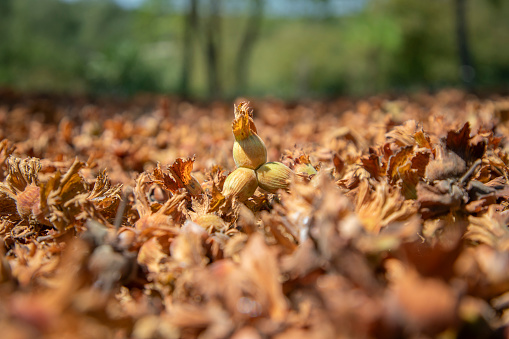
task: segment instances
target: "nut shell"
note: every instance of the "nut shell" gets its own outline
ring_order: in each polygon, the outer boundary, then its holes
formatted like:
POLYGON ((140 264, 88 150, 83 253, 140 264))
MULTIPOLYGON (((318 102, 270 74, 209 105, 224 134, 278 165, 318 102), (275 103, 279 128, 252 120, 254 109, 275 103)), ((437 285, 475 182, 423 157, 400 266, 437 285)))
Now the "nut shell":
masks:
POLYGON ((317 174, 317 172, 316 170, 311 164, 307 163, 300 163, 295 165, 294 170, 296 174, 306 175, 309 176, 313 176, 317 174))
POLYGON ((288 189, 292 178, 293 174, 292 170, 285 165, 279 162, 269 162, 257 168, 256 172, 258 183, 261 188, 271 193, 276 193, 280 189, 288 189))
POLYGON ((223 190, 222 194, 227 198, 231 197, 235 197, 239 201, 243 202, 253 195, 256 190, 258 186, 255 170, 243 167, 239 167, 231 173, 226 179, 223 186, 223 190))
POLYGON ((48 225, 52 225, 44 218, 44 213, 41 209, 40 202, 40 187, 32 183, 25 187, 24 191, 18 193, 16 197, 16 201, 17 211, 20 217, 24 220, 35 221, 41 224, 48 225))
POLYGON ((267 161, 267 150, 265 145, 262 139, 256 134, 252 134, 245 139, 239 140, 235 140, 233 147, 233 155, 234 161, 237 167, 243 167, 252 169, 256 169, 267 161))
POLYGON ((37 212, 40 208, 40 188, 34 184, 29 184, 31 185, 27 185, 25 189, 17 195, 17 211, 20 217, 25 220, 28 220, 32 214, 33 209, 37 212))

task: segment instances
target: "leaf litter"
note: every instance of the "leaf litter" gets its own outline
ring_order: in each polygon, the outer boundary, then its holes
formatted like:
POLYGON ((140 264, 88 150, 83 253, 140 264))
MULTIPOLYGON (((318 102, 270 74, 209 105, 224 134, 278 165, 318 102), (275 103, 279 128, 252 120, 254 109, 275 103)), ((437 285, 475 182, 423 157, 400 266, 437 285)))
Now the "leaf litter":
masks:
POLYGON ((357 101, 342 99, 335 101, 288 104, 274 100, 239 102, 232 108, 228 103, 193 104, 170 98, 152 98, 150 102, 134 100, 126 104, 67 102, 54 98, 53 111, 41 115, 21 99, 15 105, 2 94, 0 108, 3 123, 0 132, 0 324, 4 338, 51 338, 69 336, 76 338, 317 338, 340 337, 383 338, 500 338, 509 333, 509 165, 508 123, 500 113, 509 101, 507 97, 476 98, 457 91, 444 91, 434 96, 421 94, 396 100, 380 96, 357 101), (260 189, 244 202, 222 195, 225 178, 236 168, 232 156, 233 135, 231 122, 245 111, 247 123, 265 142, 269 161, 281 161, 295 173, 288 189, 272 194, 260 189))

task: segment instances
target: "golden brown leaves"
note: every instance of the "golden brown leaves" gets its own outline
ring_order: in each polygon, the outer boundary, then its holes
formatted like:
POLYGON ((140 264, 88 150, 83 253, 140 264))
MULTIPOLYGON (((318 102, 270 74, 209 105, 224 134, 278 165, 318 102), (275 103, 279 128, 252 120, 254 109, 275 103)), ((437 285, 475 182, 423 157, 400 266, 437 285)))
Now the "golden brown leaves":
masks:
POLYGON ((122 184, 112 185, 105 170, 99 174, 95 180, 94 185, 88 194, 87 199, 93 203, 95 207, 103 213, 105 217, 112 217, 115 212, 116 212, 116 208, 121 197, 120 196, 122 188, 122 184))
POLYGON ((232 129, 236 140, 243 140, 253 134, 257 134, 257 130, 253 120, 253 111, 249 106, 249 102, 243 101, 238 105, 234 105, 234 112, 235 118, 232 124, 232 129))
POLYGON ((159 164, 153 171, 153 181, 172 193, 176 193, 180 189, 185 188, 192 197, 203 193, 203 189, 199 183, 191 174, 195 157, 194 157, 185 159, 180 158, 176 159, 172 165, 167 167, 167 169, 171 174, 167 174, 162 171, 159 164))
MULTIPOLYGON (((0 108, 2 134, 14 139, 0 142, 0 235, 4 240, 0 254, 0 323, 3 332, 43 338, 69 336, 80 339, 90 333, 99 338, 181 338, 259 337, 263 338, 386 337, 461 337, 469 333, 492 335, 503 332, 509 290, 508 255, 509 164, 507 119, 497 120, 495 100, 479 100, 453 92, 389 100, 379 97, 354 102, 346 99, 290 105, 276 101, 258 102, 258 129, 264 132, 268 159, 280 160, 300 175, 287 190, 274 194, 258 191, 242 204, 221 195, 226 178, 224 168, 232 168, 231 106, 218 102, 206 107, 166 98, 158 109, 137 118, 137 109, 124 108, 114 117, 104 117, 112 108, 89 106, 73 110, 73 123, 65 119, 58 126, 30 118, 30 110, 0 108), (169 159, 177 159, 171 166, 156 165, 169 159), (77 155, 87 165, 73 161, 77 155), (11 156, 15 146, 19 159, 11 156)), ((240 133, 256 135, 251 109, 245 102, 235 107, 235 117, 240 133)))
POLYGON ((465 237, 471 241, 488 245, 500 251, 509 251, 509 211, 500 212, 496 210, 495 206, 491 206, 486 213, 479 217, 469 216, 469 225, 465 237))
MULTIPOLYGON (((205 310, 211 303, 218 306, 232 318, 242 323, 253 319, 266 318, 277 323, 283 321, 288 311, 288 305, 278 278, 279 273, 276 255, 274 251, 266 245, 261 235, 253 235, 241 251, 238 264, 229 259, 221 260, 216 262, 202 270, 190 274, 185 277, 187 290, 179 291, 185 299, 184 291, 191 295, 198 296, 205 310)), ((185 305, 186 299, 181 300, 175 304, 179 307, 185 305)), ((199 324, 197 319, 187 325, 191 327, 199 324)))
POLYGON ((41 209, 50 223, 57 228, 58 232, 64 232, 66 229, 74 226, 75 217, 80 211, 79 207, 71 203, 72 199, 77 195, 84 193, 86 190, 86 185, 83 178, 80 176, 79 171, 85 164, 76 159, 66 173, 63 175, 59 172, 45 183, 41 190, 41 209))
POLYGON ((417 204, 411 200, 405 200, 398 190, 391 187, 385 183, 376 184, 374 192, 371 189, 367 181, 362 181, 359 187, 356 199, 356 212, 365 228, 370 232, 378 233, 384 227, 393 222, 407 220, 417 212, 417 204))
POLYGON ((276 259, 273 251, 269 249, 260 235, 255 235, 248 242, 241 255, 241 268, 246 276, 250 277, 254 289, 253 296, 261 305, 263 310, 267 310, 271 318, 276 321, 282 321, 286 314, 287 308, 287 304, 284 296, 282 292, 282 287, 278 279, 279 273, 276 259))
POLYGON ((424 177, 424 170, 428 164, 430 155, 429 151, 425 149, 416 150, 413 146, 408 146, 403 148, 394 155, 389 158, 389 162, 387 170, 387 174, 389 179, 389 184, 400 184, 401 186, 403 195, 408 199, 414 199, 417 197, 416 190, 417 183, 424 177))
POLYGON ((459 209, 468 201, 468 197, 465 191, 451 180, 444 180, 439 182, 435 185, 429 185, 425 183, 420 183, 417 187, 418 202, 420 203, 421 212, 424 218, 427 218, 445 213, 449 211, 455 211, 459 209))
POLYGON ((449 131, 446 138, 446 142, 447 148, 451 150, 457 154, 461 157, 468 163, 470 163, 480 158, 484 155, 486 146, 486 142, 481 134, 473 137, 470 136, 471 130, 470 125, 467 121, 460 130, 456 131, 449 131))
POLYGON ((404 267, 402 263, 397 260, 393 259, 386 262, 390 286, 387 297, 390 299, 387 304, 394 320, 405 324, 415 330, 419 330, 431 334, 440 333, 456 322, 458 317, 457 310, 459 302, 459 296, 457 292, 446 283, 439 279, 422 277, 413 269, 404 267))
POLYGON ((0 215, 6 215, 9 219, 14 220, 20 218, 25 221, 46 223, 43 213, 40 206, 40 188, 38 185, 38 173, 41 168, 40 160, 35 158, 20 159, 12 156, 7 159, 7 169, 8 174, 4 183, 0 183, 0 205, 2 208, 0 215))
POLYGON ((7 139, 5 139, 0 141, 0 180, 3 180, 5 176, 4 175, 4 168, 6 164, 6 162, 10 155, 14 152, 15 148, 7 139))
POLYGON ((243 114, 237 118, 233 121, 232 126, 232 130, 236 140, 243 140, 247 138, 255 132, 251 129, 250 119, 247 115, 243 114))
POLYGON ((41 168, 40 160, 35 158, 22 159, 11 156, 7 160, 7 166, 8 174, 5 180, 5 184, 0 185, 1 190, 12 197, 17 194, 23 191, 28 185, 33 184, 37 185, 38 181, 38 173, 41 168))

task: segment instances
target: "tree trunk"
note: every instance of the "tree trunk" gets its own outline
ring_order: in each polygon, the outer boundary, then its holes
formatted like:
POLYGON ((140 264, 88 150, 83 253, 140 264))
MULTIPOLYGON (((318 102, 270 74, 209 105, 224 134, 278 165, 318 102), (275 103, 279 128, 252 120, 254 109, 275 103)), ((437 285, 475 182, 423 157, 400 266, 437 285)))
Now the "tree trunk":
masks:
POLYGON ((197 0, 189 0, 189 11, 185 19, 185 23, 183 41, 183 54, 182 67, 180 81, 179 92, 182 97, 187 98, 190 93, 189 89, 190 85, 191 73, 193 65, 194 55, 194 38, 197 32, 198 17, 197 16, 197 0))
POLYGON ((247 22, 245 31, 236 56, 235 71, 235 77, 236 83, 235 83, 237 95, 245 93, 248 83, 249 62, 251 58, 255 41, 258 37, 262 19, 263 17, 263 0, 251 0, 252 6, 249 12, 250 14, 247 22))
POLYGON ((472 87, 474 84, 474 80, 476 75, 469 46, 467 27, 466 6, 467 0, 455 0, 456 20, 456 33, 458 54, 460 65, 460 71, 461 79, 468 87, 472 87))
POLYGON ((207 24, 205 28, 206 30, 205 34, 206 40, 206 51, 208 78, 209 96, 212 98, 217 98, 221 96, 221 86, 219 58, 220 36, 220 0, 210 0, 210 11, 207 24))

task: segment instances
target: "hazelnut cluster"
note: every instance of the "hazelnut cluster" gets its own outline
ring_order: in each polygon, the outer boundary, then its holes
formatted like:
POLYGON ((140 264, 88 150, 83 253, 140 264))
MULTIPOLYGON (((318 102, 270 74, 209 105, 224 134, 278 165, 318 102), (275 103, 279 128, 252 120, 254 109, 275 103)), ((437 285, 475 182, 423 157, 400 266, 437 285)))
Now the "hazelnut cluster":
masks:
POLYGON ((237 106, 235 106, 235 118, 232 124, 232 129, 235 139, 233 147, 233 155, 234 161, 237 167, 225 180, 222 194, 227 198, 231 197, 243 202, 253 195, 257 188, 259 187, 271 193, 275 193, 280 189, 288 189, 293 173, 293 171, 285 165, 279 162, 267 162, 267 149, 262 139, 258 136, 256 127, 253 120, 252 112, 249 108, 247 102, 242 102, 237 106))

